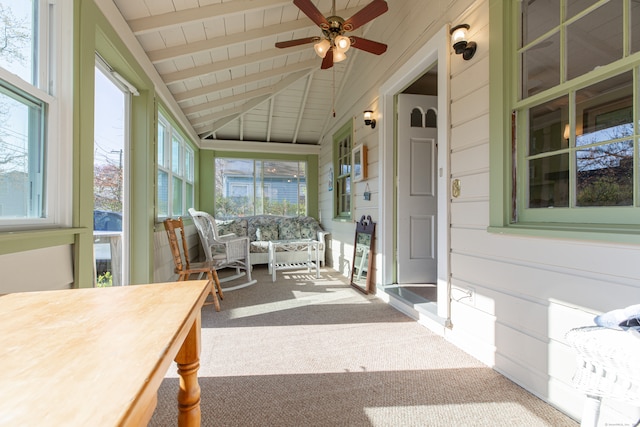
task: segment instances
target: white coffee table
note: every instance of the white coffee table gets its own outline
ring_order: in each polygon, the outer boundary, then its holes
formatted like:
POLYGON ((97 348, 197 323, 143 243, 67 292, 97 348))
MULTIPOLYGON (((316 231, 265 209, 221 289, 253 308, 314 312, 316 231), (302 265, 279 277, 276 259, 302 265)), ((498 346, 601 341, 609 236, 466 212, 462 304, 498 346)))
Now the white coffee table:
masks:
POLYGON ((281 240, 269 241, 268 256, 268 261, 269 271, 272 275, 272 281, 276 281, 276 271, 307 268, 309 273, 313 267, 316 273, 316 278, 319 278, 319 267, 320 263, 319 256, 319 241, 311 239, 296 239, 294 240, 281 240), (306 261, 298 262, 291 262, 282 260, 278 261, 278 255, 284 255, 286 252, 299 251, 306 249, 308 254, 306 261))

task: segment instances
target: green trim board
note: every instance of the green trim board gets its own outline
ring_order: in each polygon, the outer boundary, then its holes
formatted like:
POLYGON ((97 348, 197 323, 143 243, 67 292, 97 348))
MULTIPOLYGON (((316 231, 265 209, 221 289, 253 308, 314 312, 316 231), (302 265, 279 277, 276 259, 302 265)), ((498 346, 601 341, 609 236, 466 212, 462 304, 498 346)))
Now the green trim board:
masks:
POLYGON ((92 235, 92 230, 84 228, 57 228, 55 229, 44 229, 28 231, 24 231, 6 232, 0 233, 0 255, 22 252, 32 250, 65 245, 70 245, 75 242, 76 236, 83 235, 92 235))
MULTIPOLYGON (((130 283, 147 283, 153 280, 153 213, 155 182, 155 139, 156 107, 154 86, 142 68, 92 0, 76 1, 74 41, 78 47, 74 50, 74 72, 76 76, 74 88, 74 185, 73 210, 74 226, 93 229, 93 151, 94 129, 94 77, 95 57, 96 51, 121 75, 137 87, 140 95, 131 97, 129 166, 130 180, 129 196, 130 220, 130 283)), ((74 283, 78 286, 93 286, 93 238, 88 234, 79 234, 74 245, 74 283)))

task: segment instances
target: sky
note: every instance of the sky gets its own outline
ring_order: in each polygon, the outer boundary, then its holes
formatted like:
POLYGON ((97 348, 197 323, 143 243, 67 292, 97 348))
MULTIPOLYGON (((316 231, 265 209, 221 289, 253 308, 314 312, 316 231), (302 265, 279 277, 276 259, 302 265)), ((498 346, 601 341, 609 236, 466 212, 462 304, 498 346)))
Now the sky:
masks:
POLYGON ((118 164, 119 160, 120 150, 124 150, 124 108, 125 96, 123 92, 107 77, 100 70, 96 68, 95 77, 95 87, 96 97, 94 119, 94 147, 95 163, 107 163, 118 164))

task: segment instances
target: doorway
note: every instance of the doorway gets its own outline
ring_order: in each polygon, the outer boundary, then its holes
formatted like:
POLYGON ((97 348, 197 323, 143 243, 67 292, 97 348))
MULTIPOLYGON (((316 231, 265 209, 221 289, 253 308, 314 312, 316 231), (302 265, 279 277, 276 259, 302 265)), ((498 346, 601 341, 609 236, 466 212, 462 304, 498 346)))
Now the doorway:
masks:
POLYGON ((381 203, 381 217, 386 218, 378 234, 380 248, 384 255, 381 261, 382 288, 389 297, 389 303, 412 316, 423 318, 422 314, 434 321, 429 324, 437 327, 449 325, 449 233, 448 228, 449 208, 448 199, 449 195, 448 100, 449 62, 448 29, 444 27, 380 87, 383 121, 380 133, 381 156, 384 160, 381 173, 382 194, 387 195, 381 203), (411 101, 408 114, 420 115, 420 131, 416 134, 402 135, 401 108, 401 98, 407 96, 430 101, 424 105, 411 101), (401 175, 408 170, 407 162, 415 164, 417 173, 412 177, 401 175), (416 207, 411 207, 415 194, 419 199, 416 207), (411 243, 406 236, 418 237, 411 243), (426 163, 430 167, 421 169, 426 163))
POLYGON ((130 93, 122 83, 116 78, 108 65, 99 56, 96 61, 95 74, 94 137, 94 239, 95 281, 97 287, 121 286, 128 283, 128 236, 126 224, 128 223, 127 196, 128 191, 127 154, 129 129, 130 93))

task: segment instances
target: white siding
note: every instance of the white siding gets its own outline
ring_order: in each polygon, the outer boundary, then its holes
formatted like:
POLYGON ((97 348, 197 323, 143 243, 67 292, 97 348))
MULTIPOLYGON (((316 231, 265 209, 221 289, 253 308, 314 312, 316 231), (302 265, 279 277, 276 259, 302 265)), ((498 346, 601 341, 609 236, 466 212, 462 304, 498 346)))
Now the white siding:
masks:
MULTIPOLYGON (((333 203, 332 194, 325 191, 331 157, 331 135, 347 120, 355 116, 354 145, 365 141, 369 148, 369 179, 355 185, 354 219, 365 213, 376 218, 382 184, 376 175, 381 159, 377 158, 377 128, 373 131, 362 124, 361 113, 366 109, 377 111, 377 87, 444 25, 466 22, 471 25, 470 39, 478 43, 477 55, 469 62, 452 53, 450 69, 450 178, 461 180, 461 196, 451 201, 450 211, 451 327, 445 331, 446 338, 532 392, 576 419, 581 416, 583 396, 572 387, 571 378, 575 369, 575 354, 565 343, 564 335, 572 328, 592 324, 593 317, 598 313, 640 302, 640 282, 637 265, 640 254, 640 246, 583 241, 526 237, 489 233, 489 169, 503 165, 490 165, 489 144, 503 141, 489 141, 489 2, 450 1, 446 8, 439 2, 419 7, 395 3, 390 10, 395 24, 380 29, 373 26, 367 37, 383 40, 389 44, 401 43, 408 48, 399 57, 381 56, 372 66, 372 59, 362 53, 353 65, 355 78, 348 82, 339 100, 338 118, 332 121, 324 139, 320 165, 320 207, 325 228, 332 231, 332 259, 335 267, 349 259, 353 228, 330 221, 333 203), (362 191, 367 182, 372 193, 371 202, 362 201, 362 191), (472 290, 471 297, 466 296, 466 290, 472 290)), ((605 399, 600 423, 630 423, 638 418, 638 410, 605 399)))
POLYGON ((0 294, 17 292, 38 291, 68 289, 72 287, 74 279, 73 274, 72 247, 65 245, 9 254, 0 256, 0 271, 2 271, 2 279, 0 283, 0 294))

